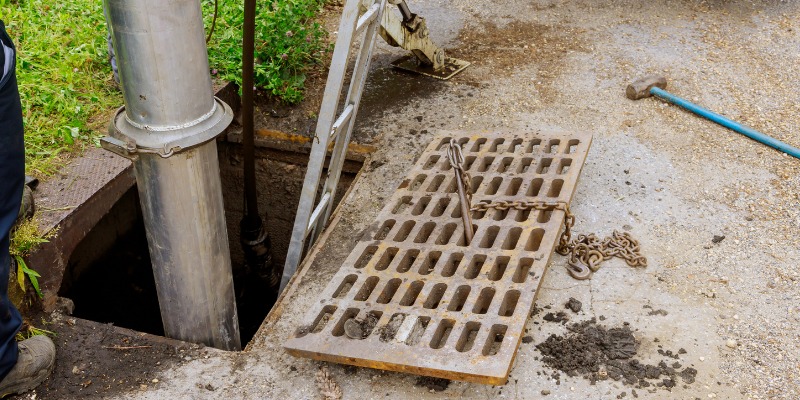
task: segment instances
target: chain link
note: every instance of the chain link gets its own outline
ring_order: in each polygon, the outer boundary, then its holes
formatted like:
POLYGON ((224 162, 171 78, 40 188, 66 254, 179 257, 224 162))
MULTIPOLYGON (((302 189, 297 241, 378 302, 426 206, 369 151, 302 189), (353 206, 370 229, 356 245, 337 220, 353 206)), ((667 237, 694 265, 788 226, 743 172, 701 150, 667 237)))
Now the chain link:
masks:
POLYGON ((559 210, 564 212, 564 228, 555 251, 562 256, 569 256, 567 269, 571 276, 579 280, 588 279, 592 273, 598 270, 601 263, 614 257, 622 258, 630 267, 647 267, 647 258, 641 254, 639 243, 627 232, 614 231, 612 235, 601 240, 594 234, 579 235, 573 240, 571 231, 575 221, 575 217, 570 211, 568 203, 564 202, 508 201, 484 201, 472 206, 472 192, 470 176, 463 168, 464 157, 460 145, 452 138, 446 153, 451 166, 458 171, 464 183, 464 191, 467 197, 468 207, 472 212, 485 212, 491 209, 503 211, 511 209, 522 211, 527 210, 550 211, 559 210))
POLYGON ((451 167, 454 169, 460 174, 463 185, 464 192, 467 197, 468 208, 471 204, 473 191, 471 185, 471 178, 468 172, 463 168, 464 158, 461 147, 455 139, 451 139, 446 154, 451 167))

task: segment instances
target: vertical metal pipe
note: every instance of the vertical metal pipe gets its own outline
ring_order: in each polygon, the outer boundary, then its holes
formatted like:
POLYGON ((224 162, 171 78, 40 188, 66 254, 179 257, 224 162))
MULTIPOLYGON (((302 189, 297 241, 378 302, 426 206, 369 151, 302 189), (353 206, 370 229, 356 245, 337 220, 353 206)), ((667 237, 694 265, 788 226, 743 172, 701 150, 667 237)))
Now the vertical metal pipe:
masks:
POLYGON ((133 159, 157 289, 160 308, 166 336, 229 350, 239 350, 241 346, 236 308, 215 138, 232 120, 231 108, 214 97, 210 80, 200 4, 197 0, 104 0, 116 54, 125 105, 112 120, 109 137, 102 142, 105 148, 133 159))
POLYGON ((134 165, 153 267, 163 324, 166 336, 229 350, 237 350, 241 348, 222 195, 216 141, 210 141, 203 145, 166 158, 156 155, 141 155, 134 165))

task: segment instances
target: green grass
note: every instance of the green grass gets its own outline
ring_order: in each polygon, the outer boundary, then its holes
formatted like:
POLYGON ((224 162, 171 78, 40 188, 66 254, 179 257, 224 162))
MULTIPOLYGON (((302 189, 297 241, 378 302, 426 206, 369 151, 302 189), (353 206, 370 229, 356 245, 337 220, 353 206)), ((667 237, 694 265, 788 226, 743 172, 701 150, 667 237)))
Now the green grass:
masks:
MULTIPOLYGON (((0 0, 0 15, 18 49, 17 74, 24 114, 27 172, 43 178, 56 171, 70 153, 98 144, 99 137, 103 136, 112 111, 122 103, 121 93, 117 90, 107 58, 106 27, 101 0, 0 0)), ((319 64, 329 47, 325 40, 327 33, 314 19, 326 0, 258 1, 256 29, 256 84, 291 105, 302 100, 306 73, 319 64)), ((219 12, 216 29, 209 44, 210 66, 219 79, 241 83, 241 27, 243 16, 243 0, 219 0, 219 12)), ((207 27, 211 25, 214 7, 214 0, 201 0, 207 27)))
MULTIPOLYGON (((255 84, 288 103, 293 104, 302 101, 306 74, 312 68, 319 65, 329 47, 326 40, 327 33, 314 19, 325 3, 325 0, 282 0, 278 1, 257 1, 255 48, 255 84)), ((231 81, 240 84, 243 8, 243 0, 219 0, 219 10, 216 30, 208 44, 210 65, 220 79, 231 81)), ((214 8, 214 0, 203 0, 204 15, 206 20, 206 26, 210 26, 214 8)))
POLYGON ((106 26, 102 11, 102 2, 98 0, 72 0, 66 1, 44 0, 0 0, 1 17, 5 22, 10 35, 18 48, 17 75, 24 116, 27 172, 39 176, 48 176, 61 167, 65 154, 97 143, 107 124, 107 118, 101 118, 122 103, 121 94, 115 87, 110 66, 107 61, 106 26))

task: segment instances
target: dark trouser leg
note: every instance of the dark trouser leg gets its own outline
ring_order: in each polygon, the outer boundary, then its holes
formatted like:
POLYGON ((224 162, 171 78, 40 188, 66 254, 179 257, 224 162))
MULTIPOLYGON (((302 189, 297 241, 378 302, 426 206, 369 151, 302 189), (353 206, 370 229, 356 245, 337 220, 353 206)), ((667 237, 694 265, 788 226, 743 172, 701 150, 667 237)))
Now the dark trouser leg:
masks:
MULTIPOLYGON (((24 182, 24 148, 21 106, 15 74, 13 68, 4 79, 0 79, 0 381, 16 363, 18 351, 15 336, 21 326, 22 319, 19 313, 8 299, 8 286, 10 262, 9 247, 9 237, 10 231, 17 217, 21 201, 24 182)), ((2 24, 0 22, 0 40, 10 43, 2 24)))

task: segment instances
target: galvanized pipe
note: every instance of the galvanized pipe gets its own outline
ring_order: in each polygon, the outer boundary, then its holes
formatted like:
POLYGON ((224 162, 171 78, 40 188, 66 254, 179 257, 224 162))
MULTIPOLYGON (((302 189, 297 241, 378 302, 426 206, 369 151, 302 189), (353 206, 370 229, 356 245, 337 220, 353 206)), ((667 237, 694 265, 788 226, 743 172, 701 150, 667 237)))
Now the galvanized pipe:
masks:
POLYGON ((160 308, 166 336, 229 350, 239 350, 241 346, 236 308, 215 138, 231 122, 232 114, 228 106, 213 96, 204 37, 200 3, 195 0, 105 0, 106 11, 116 53, 125 105, 112 120, 109 138, 103 139, 103 147, 133 159, 155 278, 160 308))

